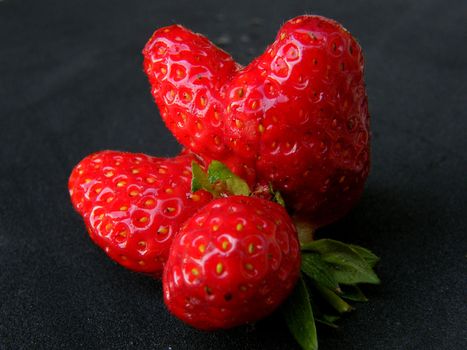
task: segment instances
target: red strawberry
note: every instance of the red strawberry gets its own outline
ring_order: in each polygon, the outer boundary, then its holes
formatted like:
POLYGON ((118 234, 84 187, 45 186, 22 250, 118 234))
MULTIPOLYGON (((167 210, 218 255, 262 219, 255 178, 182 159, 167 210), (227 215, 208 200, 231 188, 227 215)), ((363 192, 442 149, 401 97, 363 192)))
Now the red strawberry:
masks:
POLYGON ((193 216, 186 222, 173 242, 163 276, 164 300, 169 310, 182 320, 199 329, 209 329, 228 328, 248 322, 253 322, 269 314, 276 309, 292 290, 299 276, 300 264, 300 250, 296 230, 285 210, 278 204, 255 197, 232 196, 212 201, 193 216))
POLYGON ((214 159, 221 159, 232 169, 241 175, 252 184, 254 180, 253 168, 245 166, 232 155, 224 140, 224 134, 225 90, 230 79, 241 67, 232 57, 214 45, 206 38, 199 34, 194 33, 179 25, 172 25, 157 30, 146 45, 143 51, 144 57, 144 68, 152 87, 152 93, 157 104, 159 105, 162 117, 169 128, 180 142, 192 151, 202 155, 208 154, 214 159))
POLYGON ((84 158, 74 169, 69 180, 69 189, 72 202, 76 210, 82 215, 91 237, 113 260, 132 270, 152 274, 156 276, 161 275, 173 237, 185 220, 211 199, 211 195, 203 190, 190 194, 191 176, 190 166, 194 156, 184 155, 169 159, 151 157, 144 154, 135 154, 113 151, 102 151, 84 158))
POLYGON ((360 46, 352 36, 337 22, 318 16, 300 16, 289 21, 280 29, 275 42, 246 68, 240 69, 230 57, 203 37, 180 26, 173 26, 157 30, 144 48, 145 61, 144 65, 152 86, 152 92, 167 125, 181 143, 207 160, 216 159, 223 161, 236 173, 261 186, 271 182, 274 188, 281 191, 293 212, 310 220, 315 227, 337 220, 352 207, 361 194, 369 169, 369 118, 363 74, 363 58, 360 46), (178 79, 177 71, 182 67, 184 79, 178 79))

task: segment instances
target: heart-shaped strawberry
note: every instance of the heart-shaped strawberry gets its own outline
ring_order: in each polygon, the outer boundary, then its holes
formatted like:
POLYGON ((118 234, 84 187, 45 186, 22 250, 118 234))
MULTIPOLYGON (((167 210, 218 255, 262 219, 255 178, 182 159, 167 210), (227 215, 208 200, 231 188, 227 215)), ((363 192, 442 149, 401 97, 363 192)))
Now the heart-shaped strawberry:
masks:
POLYGON ((285 23, 279 32, 275 41, 264 53, 245 68, 241 68, 233 59, 202 36, 177 25, 162 28, 156 31, 144 49, 144 66, 152 87, 152 92, 167 126, 181 143, 208 161, 214 159, 223 161, 235 172, 253 184, 264 185, 270 183, 282 193, 295 214, 306 217, 315 227, 334 221, 350 209, 361 194, 369 169, 369 118, 363 74, 363 59, 361 49, 355 39, 337 22, 318 16, 300 16, 285 23))
POLYGON ((136 154, 113 151, 102 151, 84 158, 73 170, 69 180, 69 189, 72 202, 76 210, 82 215, 91 238, 99 246, 116 262, 134 271, 148 273, 157 276, 161 275, 169 250, 173 238, 183 223, 200 208, 213 198, 209 193, 203 190, 191 194, 191 163, 194 159, 192 155, 187 154, 168 159, 151 157, 144 154, 136 154))

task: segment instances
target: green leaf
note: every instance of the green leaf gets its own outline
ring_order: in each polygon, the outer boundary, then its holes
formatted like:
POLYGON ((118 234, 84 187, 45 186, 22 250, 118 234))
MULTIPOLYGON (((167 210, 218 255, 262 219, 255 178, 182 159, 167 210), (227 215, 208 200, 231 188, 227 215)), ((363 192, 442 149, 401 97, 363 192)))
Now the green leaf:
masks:
POLYGON ((286 205, 284 200, 280 192, 281 191, 275 191, 271 182, 269 182, 269 191, 272 197, 272 200, 284 207, 286 207, 286 205))
POLYGON ((334 323, 340 319, 340 316, 324 314, 319 318, 315 318, 316 321, 333 328, 339 328, 337 327, 339 326, 334 323))
POLYGON ((333 276, 338 283, 347 284, 366 283, 377 284, 381 283, 379 279, 368 263, 357 253, 347 245, 341 242, 329 239, 322 239, 307 243, 302 245, 302 250, 307 250, 320 253, 323 260, 331 265, 332 269, 331 269, 333 276))
POLYGON ((377 262, 381 259, 368 249, 357 245, 351 245, 350 243, 349 247, 357 253, 373 268, 377 263, 377 262))
POLYGON ((353 310, 352 306, 350 305, 337 295, 336 293, 329 289, 321 286, 317 284, 315 284, 316 289, 320 292, 324 299, 326 299, 333 308, 340 313, 344 313, 349 312, 353 310))
POLYGON ((192 173, 191 192, 195 192, 201 189, 207 190, 209 192, 213 194, 212 186, 208 178, 208 175, 205 173, 197 162, 193 161, 192 164, 192 173))
POLYGON ((228 167, 219 161, 213 160, 209 166, 208 171, 208 178, 210 183, 214 184, 218 182, 225 182, 227 191, 235 195, 242 195, 246 196, 250 195, 250 189, 247 183, 242 179, 230 171, 228 167))
POLYGON ((327 263, 323 261, 321 257, 318 253, 314 253, 304 252, 302 255, 301 270, 310 278, 315 282, 323 286, 332 290, 338 290, 339 286, 334 278, 330 267, 327 263))
POLYGON ((337 321, 342 317, 338 315, 333 315, 323 314, 323 319, 328 322, 333 323, 337 321))
POLYGON ((343 292, 338 295, 343 298, 349 300, 359 302, 367 302, 368 300, 358 286, 354 286, 350 285, 348 286, 343 286, 342 291, 343 292))
POLYGON ((273 198, 275 202, 284 207, 286 206, 285 203, 285 202, 280 192, 279 191, 275 191, 277 192, 274 192, 274 198, 273 198))
POLYGON ((304 350, 318 350, 318 343, 316 329, 308 292, 304 281, 301 276, 291 296, 286 301, 283 306, 282 310, 289 329, 294 337, 304 350))

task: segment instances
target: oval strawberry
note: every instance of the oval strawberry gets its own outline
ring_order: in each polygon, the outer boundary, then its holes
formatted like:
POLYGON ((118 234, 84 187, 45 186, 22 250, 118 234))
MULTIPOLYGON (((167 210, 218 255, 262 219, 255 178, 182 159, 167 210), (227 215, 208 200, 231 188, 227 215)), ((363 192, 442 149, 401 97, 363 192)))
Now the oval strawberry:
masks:
POLYGON ((239 69, 230 57, 207 40, 179 26, 173 26, 156 31, 144 50, 146 72, 151 82, 153 94, 166 124, 182 144, 199 154, 207 161, 214 159, 223 161, 237 174, 246 178, 250 184, 257 183, 260 187, 270 183, 283 194, 294 213, 305 217, 316 227, 334 221, 346 213, 360 196, 369 170, 369 118, 363 74, 363 59, 361 49, 355 39, 337 22, 318 16, 299 16, 286 22, 279 32, 275 41, 264 53, 245 68, 239 69), (187 74, 188 79, 173 81, 169 72, 176 72, 182 60, 188 72, 208 72, 201 76, 202 85, 195 84, 195 73, 187 74), (187 91, 190 97, 190 104, 184 102, 183 97, 187 91), (170 95, 182 97, 167 99, 167 88, 170 95), (216 106, 214 114, 207 106, 216 106), (194 101, 207 101, 200 104, 194 101))
POLYGON ((164 300, 169 310, 183 321, 199 329, 209 329, 228 328, 248 322, 253 322, 269 314, 276 309, 292 290, 299 276, 300 266, 300 250, 296 230, 284 208, 277 204, 260 198, 243 196, 232 196, 215 200, 211 202, 195 214, 186 222, 173 242, 163 276, 164 300))
POLYGON ((160 277, 173 238, 184 221, 212 198, 208 192, 201 190, 191 194, 191 169, 192 155, 183 155, 168 159, 151 157, 147 155, 113 151, 101 151, 84 158, 73 170, 68 185, 73 205, 83 218, 91 238, 99 246, 116 262, 134 271, 148 273, 160 277))

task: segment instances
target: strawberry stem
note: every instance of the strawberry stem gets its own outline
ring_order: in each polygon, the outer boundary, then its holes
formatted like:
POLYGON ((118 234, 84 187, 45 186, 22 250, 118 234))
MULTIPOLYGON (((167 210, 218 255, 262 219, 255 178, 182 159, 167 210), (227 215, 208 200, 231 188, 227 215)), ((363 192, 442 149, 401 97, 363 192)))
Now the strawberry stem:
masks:
POLYGON ((312 242, 314 239, 314 230, 311 224, 307 221, 300 218, 294 217, 293 216, 293 220, 297 230, 299 240, 302 245, 308 243, 312 242))
POLYGON ((315 288, 318 290, 323 297, 334 309, 340 313, 342 313, 349 312, 353 310, 353 307, 346 302, 336 294, 336 293, 325 287, 323 287, 319 284, 318 283, 314 283, 315 288))

